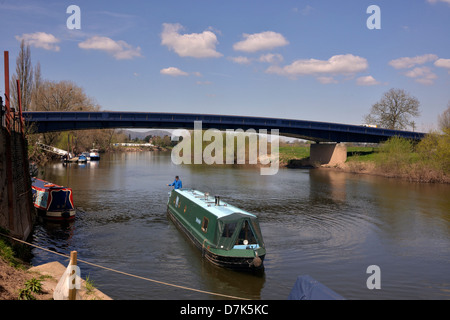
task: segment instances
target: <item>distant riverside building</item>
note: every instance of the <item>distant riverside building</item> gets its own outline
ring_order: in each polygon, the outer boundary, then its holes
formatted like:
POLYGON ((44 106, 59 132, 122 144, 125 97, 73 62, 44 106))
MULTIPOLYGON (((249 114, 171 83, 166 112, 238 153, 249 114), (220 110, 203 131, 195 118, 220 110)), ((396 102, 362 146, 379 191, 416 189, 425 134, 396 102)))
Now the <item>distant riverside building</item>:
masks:
POLYGON ((139 147, 154 147, 154 145, 150 143, 115 143, 112 145, 116 147, 121 146, 139 147))

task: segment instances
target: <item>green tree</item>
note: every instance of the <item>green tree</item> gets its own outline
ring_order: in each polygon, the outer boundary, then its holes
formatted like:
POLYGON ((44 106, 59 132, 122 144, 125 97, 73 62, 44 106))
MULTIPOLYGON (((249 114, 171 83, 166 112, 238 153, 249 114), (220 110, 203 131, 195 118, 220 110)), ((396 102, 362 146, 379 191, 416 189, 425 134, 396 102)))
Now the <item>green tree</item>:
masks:
POLYGON ((152 140, 152 135, 147 135, 144 139, 145 142, 148 143, 152 140))
POLYGON ((382 144, 379 149, 376 159, 378 167, 385 172, 394 172, 399 173, 403 172, 406 167, 410 165, 412 160, 413 144, 411 140, 406 139, 398 137, 392 137, 382 144))
POLYGON ((432 168, 437 169, 447 174, 450 174, 450 128, 443 128, 444 134, 434 132, 427 134, 425 138, 418 144, 417 149, 420 158, 428 167, 432 168))
POLYGON ((438 116, 438 120, 439 128, 443 131, 447 130, 445 129, 450 129, 450 100, 447 105, 447 109, 440 115, 438 116))

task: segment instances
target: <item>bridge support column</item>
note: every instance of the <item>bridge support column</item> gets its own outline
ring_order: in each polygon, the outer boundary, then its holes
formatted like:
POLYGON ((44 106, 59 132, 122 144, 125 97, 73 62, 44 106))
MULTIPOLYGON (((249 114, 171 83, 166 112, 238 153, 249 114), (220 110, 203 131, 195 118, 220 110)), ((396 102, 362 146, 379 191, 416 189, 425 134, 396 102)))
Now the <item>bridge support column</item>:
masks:
POLYGON ((312 164, 317 165, 315 164, 330 166, 334 166, 345 163, 347 159, 347 146, 343 144, 331 143, 325 143, 321 144, 317 143, 315 144, 311 144, 310 149, 310 160, 312 164))

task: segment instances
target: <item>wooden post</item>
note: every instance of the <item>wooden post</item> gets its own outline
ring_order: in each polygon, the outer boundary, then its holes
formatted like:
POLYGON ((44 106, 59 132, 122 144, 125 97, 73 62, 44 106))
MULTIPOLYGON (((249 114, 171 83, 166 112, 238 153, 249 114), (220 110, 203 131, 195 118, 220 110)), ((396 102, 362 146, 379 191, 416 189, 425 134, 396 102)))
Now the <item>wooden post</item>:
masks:
POLYGON ((11 122, 10 113, 10 94, 9 73, 9 53, 8 51, 4 51, 4 68, 5 88, 5 122, 6 128, 10 133, 10 120, 11 122))
POLYGON ((12 140, 10 124, 11 119, 10 114, 10 99, 9 76, 9 52, 4 50, 4 65, 5 87, 5 124, 8 135, 5 135, 6 144, 5 142, 6 154, 6 172, 7 186, 8 204, 8 208, 9 230, 14 232, 15 224, 14 214, 15 204, 14 199, 13 178, 12 149, 11 140, 12 140))
MULTIPOLYGON (((76 300, 76 295, 77 291, 76 286, 76 272, 75 267, 71 272, 71 276, 75 274, 75 277, 73 277, 72 284, 71 288, 69 288, 69 294, 68 299, 71 300, 76 300)), ((70 258, 70 265, 75 266, 77 265, 77 251, 71 251, 70 258)))

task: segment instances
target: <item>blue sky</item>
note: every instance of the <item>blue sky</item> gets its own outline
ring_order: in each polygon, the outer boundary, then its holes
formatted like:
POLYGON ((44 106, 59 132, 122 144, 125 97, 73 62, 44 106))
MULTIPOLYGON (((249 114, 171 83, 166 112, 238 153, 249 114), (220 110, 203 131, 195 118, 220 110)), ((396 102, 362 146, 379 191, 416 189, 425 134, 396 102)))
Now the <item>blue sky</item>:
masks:
MULTIPOLYGON (((318 0, 244 1, 185 0, 181 1, 48 1, 0 0, 0 48, 10 52, 10 67, 13 71, 20 40, 24 39, 30 44, 33 64, 40 62, 44 78, 52 80, 71 80, 81 87, 105 110, 177 112, 265 116, 356 124, 363 124, 363 117, 385 92, 392 88, 404 89, 420 100, 422 114, 416 121, 419 130, 426 131, 436 127, 437 116, 445 110, 450 99, 450 0, 379 1, 375 0, 322 1, 318 0), (65 11, 69 5, 77 5, 81 10, 81 29, 68 29, 66 22, 70 15, 65 11), (381 11, 381 29, 369 29, 365 23, 371 15, 366 12, 369 5, 378 5, 381 11)), ((0 87, 2 95, 4 89, 2 80, 0 87)))

